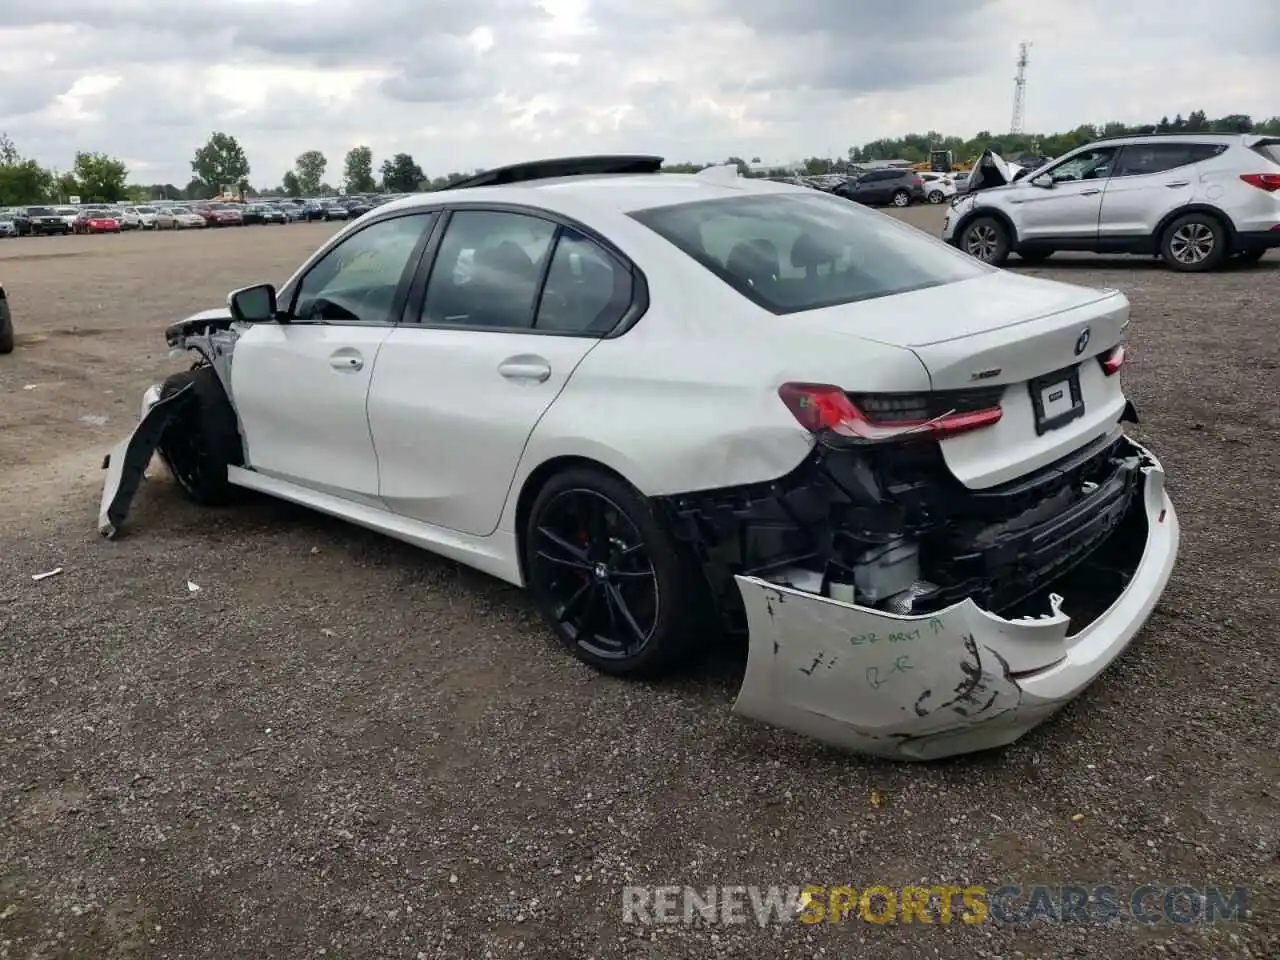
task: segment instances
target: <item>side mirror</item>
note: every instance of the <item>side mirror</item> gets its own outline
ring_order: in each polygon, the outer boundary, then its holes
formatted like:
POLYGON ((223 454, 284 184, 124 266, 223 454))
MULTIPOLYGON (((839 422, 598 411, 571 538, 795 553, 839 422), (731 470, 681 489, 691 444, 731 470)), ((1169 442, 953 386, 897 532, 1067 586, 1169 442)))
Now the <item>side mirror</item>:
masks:
POLYGON ((1043 174, 1034 178, 1029 182, 1034 186, 1044 189, 1050 189, 1054 187, 1054 182, 1051 176, 1047 174, 1043 174))
POLYGON ((271 284, 265 283, 238 289, 229 294, 227 302, 234 321, 253 323, 274 322, 277 318, 277 301, 275 287, 271 284))

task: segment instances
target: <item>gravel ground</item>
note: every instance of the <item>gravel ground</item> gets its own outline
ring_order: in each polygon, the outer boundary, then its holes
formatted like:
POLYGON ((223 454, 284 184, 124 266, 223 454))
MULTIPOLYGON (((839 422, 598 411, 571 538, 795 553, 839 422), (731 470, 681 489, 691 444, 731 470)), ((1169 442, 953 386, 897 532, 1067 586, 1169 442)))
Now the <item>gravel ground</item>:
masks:
MULTIPOLYGON (((520 592, 383 538, 265 499, 231 511, 206 512, 182 502, 160 469, 139 495, 128 536, 109 544, 94 534, 102 454, 132 426, 142 388, 181 363, 165 357, 160 326, 252 280, 283 279, 331 228, 299 225, 159 236, 79 237, 0 242, 0 278, 12 298, 20 345, 0 366, 0 486, 5 492, 0 548, 0 958, 235 957, 1056 957, 1280 956, 1280 766, 1273 732, 1280 708, 1278 549, 1280 255, 1209 277, 1174 275, 1147 260, 1060 257, 1028 273, 1124 290, 1133 301, 1132 361, 1124 377, 1143 420, 1137 431, 1164 461, 1184 528, 1184 548, 1169 591, 1140 639, 1085 695, 1053 721, 1002 752, 928 765, 892 765, 848 756, 730 716, 742 659, 726 649, 668 683, 645 685, 602 679, 555 648, 520 592), (844 924, 643 928, 621 922, 623 884, 983 884, 1248 885, 1252 912, 1245 922, 1183 926, 844 924)), ((908 220, 936 231, 939 210, 906 213, 908 220)))

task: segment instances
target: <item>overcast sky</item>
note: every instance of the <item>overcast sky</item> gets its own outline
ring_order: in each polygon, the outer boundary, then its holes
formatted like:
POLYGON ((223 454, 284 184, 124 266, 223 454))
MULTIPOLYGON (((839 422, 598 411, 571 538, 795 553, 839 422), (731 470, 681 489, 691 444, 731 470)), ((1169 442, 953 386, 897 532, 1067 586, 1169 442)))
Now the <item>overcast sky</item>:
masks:
POLYGON ((411 152, 430 176, 536 157, 592 152, 654 152, 676 162, 759 156, 770 163, 836 153, 874 138, 931 129, 964 135, 1009 129, 1017 41, 1033 40, 1026 98, 1027 129, 1054 131, 1114 119, 1146 122, 1199 108, 1213 116, 1236 112, 1262 117, 1280 113, 1280 0, 712 0, 0 0, 0 124, 26 156, 67 169, 77 149, 104 151, 126 160, 134 182, 188 182, 193 151, 216 129, 236 135, 248 153, 255 185, 275 185, 300 151, 317 147, 329 156, 329 178, 337 183, 347 148, 370 144, 377 164, 395 151, 411 152))

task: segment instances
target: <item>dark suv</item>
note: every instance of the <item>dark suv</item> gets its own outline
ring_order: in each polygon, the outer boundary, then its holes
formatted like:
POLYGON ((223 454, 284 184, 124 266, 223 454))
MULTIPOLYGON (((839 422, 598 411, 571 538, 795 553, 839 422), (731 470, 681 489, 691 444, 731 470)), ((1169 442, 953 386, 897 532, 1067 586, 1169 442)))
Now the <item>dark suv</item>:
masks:
POLYGON ((869 171, 836 187, 833 194, 867 205, 892 205, 896 207, 907 207, 912 203, 925 201, 924 181, 917 171, 910 169, 885 169, 869 171))
POLYGON ((41 206, 27 207, 15 220, 19 235, 41 236, 46 235, 65 235, 70 233, 70 228, 64 219, 53 207, 41 206))

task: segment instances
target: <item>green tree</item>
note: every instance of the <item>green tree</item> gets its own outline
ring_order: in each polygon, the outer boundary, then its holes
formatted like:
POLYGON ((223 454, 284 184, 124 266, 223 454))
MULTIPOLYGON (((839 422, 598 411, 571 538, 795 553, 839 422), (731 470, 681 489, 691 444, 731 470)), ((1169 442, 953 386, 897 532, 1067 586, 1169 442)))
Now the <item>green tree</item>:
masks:
POLYGON ((295 170, 301 190, 304 195, 315 195, 321 188, 322 180, 327 167, 327 160, 321 151, 312 149, 304 152, 295 159, 295 170))
POLYGON ((73 196, 78 196, 80 192, 80 184, 75 174, 71 172, 64 172, 55 177, 53 191, 59 200, 66 200, 73 196))
POLYGON ((398 153, 382 163, 381 170, 383 186, 388 192, 399 193, 416 192, 422 183, 427 179, 421 167, 417 164, 412 156, 406 153, 398 153))
POLYGON ((282 179, 282 188, 284 193, 288 196, 296 198, 302 196, 302 188, 298 176, 294 171, 290 170, 285 173, 282 179))
POLYGON ((247 187, 247 178, 251 170, 246 154, 234 136, 221 132, 213 132, 204 146, 198 148, 190 164, 195 178, 208 189, 201 191, 211 197, 225 186, 235 187, 242 190, 247 187))
POLYGON ((0 206, 36 204, 47 201, 54 188, 54 173, 44 168, 35 160, 23 158, 12 140, 5 133, 0 133, 0 206))
POLYGON ((53 187, 53 178, 51 173, 42 167, 34 160, 19 160, 15 163, 0 163, 0 206, 17 206, 42 203, 48 200, 53 187))
POLYGON ((79 194, 84 201, 114 202, 123 199, 126 194, 127 169, 124 163, 103 153, 81 151, 76 153, 73 168, 74 174, 79 186, 79 194))
POLYGON ((346 155, 344 165, 344 181, 347 193, 368 193, 376 189, 376 183, 373 173, 373 160, 371 147, 362 145, 352 148, 346 155))

